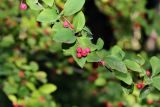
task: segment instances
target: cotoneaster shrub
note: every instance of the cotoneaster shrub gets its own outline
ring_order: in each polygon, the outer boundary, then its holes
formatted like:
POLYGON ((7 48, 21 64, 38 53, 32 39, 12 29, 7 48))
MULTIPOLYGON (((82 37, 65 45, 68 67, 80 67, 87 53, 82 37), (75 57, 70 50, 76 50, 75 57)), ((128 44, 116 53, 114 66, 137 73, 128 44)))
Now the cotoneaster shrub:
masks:
MULTIPOLYGON (((85 79, 86 77, 91 84, 87 87, 96 87, 92 93, 94 97, 95 96, 100 96, 97 100, 101 103, 107 107, 115 105, 120 106, 131 105, 135 99, 133 97, 146 98, 147 94, 155 96, 150 98, 145 101, 142 99, 141 101, 137 100, 134 102, 135 106, 139 104, 158 105, 158 98, 155 94, 159 88, 159 83, 160 79, 159 76, 160 68, 159 64, 160 60, 158 57, 154 56, 149 59, 142 54, 137 54, 131 55, 127 52, 122 50, 118 45, 113 47, 109 50, 103 49, 104 41, 100 38, 98 39, 96 44, 92 44, 92 34, 88 27, 85 26, 86 19, 84 14, 82 10, 85 0, 77 1, 79 0, 67 0, 64 5, 60 7, 56 0, 27 0, 25 1, 20 1, 16 8, 21 10, 22 14, 21 24, 20 37, 19 36, 20 41, 16 43, 11 35, 6 36, 2 39, 1 48, 7 54, 2 56, 1 62, 3 62, 3 59, 7 60, 8 64, 3 64, 2 67, 5 71, 10 71, 13 69, 15 70, 13 74, 4 74, 8 76, 8 78, 3 80, 4 85, 3 89, 15 105, 23 105, 29 107, 34 106, 41 107, 39 106, 53 107, 57 106, 54 101, 50 94, 56 90, 56 86, 47 82, 46 77, 46 73, 43 71, 39 71, 40 65, 38 65, 39 62, 31 61, 33 60, 46 61, 45 65, 49 68, 55 67, 57 72, 61 73, 63 71, 69 75, 73 66, 75 61, 84 71, 83 74, 86 74, 85 79), (43 52, 50 52, 54 53, 59 54, 58 58, 64 61, 50 60, 46 57, 42 57, 44 54, 37 54, 42 51, 43 52), (112 102, 111 98, 107 98, 112 96, 116 93, 111 93, 111 92, 116 92, 119 97, 114 96, 115 102, 112 102), (30 16, 30 12, 35 12, 35 16, 38 15, 36 20, 41 23, 36 23, 34 16, 30 16), (123 94, 123 102, 121 96, 122 94, 121 87, 124 93, 131 94, 129 95, 123 94), (68 61, 69 64, 65 62, 65 56, 69 57, 68 61), (103 86, 105 88, 99 92, 98 88, 103 86), (14 51, 10 53, 8 53, 8 49, 14 49, 14 51), (17 46, 13 48, 12 45, 17 43, 17 46), (38 55, 34 58, 30 57, 36 54, 38 55), (103 91, 107 88, 109 93, 103 91), (25 51, 23 55, 23 50, 27 51, 27 54, 25 51), (115 86, 118 88, 114 91, 115 86), (26 18, 27 14, 30 18, 26 18), (25 35, 33 35, 29 37, 25 35), (25 86, 18 85, 16 84, 21 84, 25 86), (25 97, 23 96, 27 96, 29 100, 25 97), (31 23, 25 23, 26 21, 31 23), (102 93, 108 93, 106 95, 102 93), (57 65, 54 64, 56 61, 57 65), (62 50, 64 54, 61 53, 62 50), (10 88, 12 90, 10 93, 10 88), (38 103, 40 102, 44 104, 38 103)), ((19 26, 12 24, 16 21, 5 18, 7 26, 11 29, 19 28, 19 26)), ((10 34, 7 32, 2 32, 5 34, 10 34)), ((115 33, 118 35, 119 33, 115 33)))

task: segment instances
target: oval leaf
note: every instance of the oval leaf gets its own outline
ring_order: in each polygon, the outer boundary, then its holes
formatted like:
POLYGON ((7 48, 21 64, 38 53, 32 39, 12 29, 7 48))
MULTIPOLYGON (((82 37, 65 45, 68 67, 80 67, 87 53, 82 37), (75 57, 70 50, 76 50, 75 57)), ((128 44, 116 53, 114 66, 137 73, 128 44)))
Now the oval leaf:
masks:
POLYGON ((127 60, 124 61, 125 65, 126 63, 127 68, 133 71, 138 72, 140 72, 138 73, 142 72, 142 70, 139 64, 133 61, 127 59, 127 60))
POLYGON ((48 8, 49 9, 45 9, 38 15, 37 20, 37 21, 42 22, 48 23, 55 22, 57 19, 58 15, 55 9, 54 8, 50 9, 48 8))
POLYGON ((124 82, 129 85, 131 85, 133 81, 132 82, 132 77, 130 73, 124 73, 115 71, 114 73, 115 73, 116 78, 124 82))
POLYGON ((153 87, 154 87, 160 91, 160 76, 156 76, 158 77, 154 77, 152 80, 152 83, 153 87))
POLYGON ((38 4, 38 0, 26 0, 27 5, 33 10, 42 10, 43 9, 42 5, 40 5, 38 4))
POLYGON ((127 73, 127 69, 124 63, 116 57, 112 56, 107 56, 105 59, 105 61, 108 68, 109 65, 110 68, 116 70, 120 72, 127 73))
POLYGON ((160 62, 160 59, 154 56, 154 58, 153 56, 150 60, 150 63, 152 67, 152 77, 158 74, 159 72, 160 74, 160 64, 159 66, 160 62))
POLYGON ((43 0, 44 3, 51 7, 52 5, 53 7, 54 0, 43 0))
POLYGON ((82 30, 85 25, 85 17, 82 11, 81 11, 75 15, 73 19, 73 24, 75 28, 76 32, 78 32, 82 30))
POLYGON ((53 84, 46 84, 42 86, 39 88, 39 91, 44 94, 49 94, 57 90, 57 87, 53 84))
POLYGON ((76 13, 81 10, 85 2, 85 0, 67 0, 67 1, 64 6, 64 15, 66 16, 70 16, 76 13))
POLYGON ((53 35, 53 40, 57 41, 55 42, 69 43, 74 43, 76 41, 76 37, 75 37, 73 32, 72 31, 72 30, 65 28, 60 29, 62 30, 57 31, 55 35, 53 35))
POLYGON ((101 50, 102 49, 104 45, 104 41, 100 38, 97 40, 96 47, 97 45, 97 50, 101 50))
POLYGON ((96 52, 92 52, 88 54, 87 57, 87 62, 97 62, 101 61, 100 57, 98 56, 96 52))

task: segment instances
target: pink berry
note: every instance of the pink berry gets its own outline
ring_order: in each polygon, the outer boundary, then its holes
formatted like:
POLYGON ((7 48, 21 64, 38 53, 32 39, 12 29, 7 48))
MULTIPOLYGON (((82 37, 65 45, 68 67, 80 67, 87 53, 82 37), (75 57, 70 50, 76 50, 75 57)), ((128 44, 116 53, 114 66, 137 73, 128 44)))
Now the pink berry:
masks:
POLYGON ((81 53, 83 57, 86 57, 88 53, 87 53, 84 49, 81 53))
POLYGON ((90 53, 91 49, 90 51, 90 48, 86 48, 85 51, 88 53, 90 53))
POLYGON ((144 84, 143 83, 140 83, 136 84, 136 86, 138 89, 142 89, 144 86, 144 84))
POLYGON ((149 77, 151 74, 150 70, 146 70, 146 75, 149 77))
POLYGON ((82 52, 82 48, 79 47, 76 49, 78 53, 81 53, 82 52))
POLYGON ((63 25, 66 29, 67 28, 70 26, 68 22, 69 21, 64 21, 63 25))
POLYGON ((21 11, 22 10, 26 10, 27 9, 27 5, 25 3, 21 3, 20 6, 21 11))
POLYGON ((81 58, 82 57, 81 53, 77 53, 77 58, 81 58))
POLYGON ((148 99, 147 102, 148 105, 151 105, 155 102, 151 99, 148 99))

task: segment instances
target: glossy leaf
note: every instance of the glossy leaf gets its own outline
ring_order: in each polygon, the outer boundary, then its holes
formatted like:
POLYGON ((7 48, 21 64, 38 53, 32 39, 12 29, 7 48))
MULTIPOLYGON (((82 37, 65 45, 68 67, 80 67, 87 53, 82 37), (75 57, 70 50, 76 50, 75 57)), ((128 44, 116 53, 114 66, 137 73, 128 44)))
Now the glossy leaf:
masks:
POLYGON ((82 30, 85 25, 85 17, 82 11, 81 11, 75 15, 73 19, 73 24, 75 28, 76 32, 78 32, 82 30))
POLYGON ((123 59, 125 56, 125 54, 119 46, 115 46, 111 48, 111 55, 113 55, 119 58, 119 59, 123 59))
POLYGON ((97 49, 95 48, 97 48, 95 44, 93 44, 89 38, 85 36, 81 36, 83 37, 78 37, 77 39, 80 47, 85 48, 90 48, 92 52, 93 51, 97 49))
POLYGON ((64 6, 64 15, 66 16, 70 16, 76 13, 81 10, 85 2, 85 0, 67 0, 67 1, 64 6))
POLYGON ((124 73, 115 71, 114 73, 116 78, 124 82, 129 85, 131 85, 133 81, 132 82, 132 77, 130 73, 124 73))
POLYGON ((97 50, 101 50, 102 49, 104 45, 104 41, 100 38, 97 40, 96 47, 97 45, 97 50))
POLYGON ((49 9, 51 8, 46 8, 48 9, 44 9, 39 15, 38 14, 37 21, 42 22, 48 23, 55 22, 57 19, 58 15, 55 8, 49 9))
POLYGON ((160 92, 160 76, 156 76, 158 77, 154 77, 152 80, 152 86, 159 90, 160 92))
POLYGON ((52 5, 53 7, 54 0, 43 0, 44 3, 51 7, 52 5))
POLYGON ((138 72, 140 72, 138 73, 142 72, 142 70, 140 66, 140 65, 133 61, 127 59, 127 60, 124 61, 125 65, 126 63, 127 68, 133 71, 138 72))
POLYGON ((160 68, 159 63, 160 65, 160 59, 154 56, 154 58, 153 56, 150 60, 150 63, 152 67, 152 77, 158 74, 159 72, 160 74, 160 68))
POLYGON ((42 10, 43 9, 42 5, 40 5, 38 4, 38 0, 26 0, 26 2, 32 10, 42 10))
POLYGON ((75 37, 73 32, 72 31, 72 30, 65 28, 60 29, 59 32, 58 30, 54 36, 53 34, 53 40, 57 41, 55 42, 68 43, 74 43, 76 41, 76 37, 75 37))
POLYGON ((57 88, 54 84, 45 84, 43 85, 39 88, 39 91, 44 94, 50 94, 58 89, 57 88))
POLYGON ((108 56, 103 60, 105 60, 107 67, 109 67, 114 70, 116 70, 123 73, 127 73, 127 69, 124 63, 116 57, 112 56, 108 56))
POLYGON ((88 54, 87 57, 87 62, 97 62, 101 61, 101 59, 97 54, 96 52, 92 52, 88 54))

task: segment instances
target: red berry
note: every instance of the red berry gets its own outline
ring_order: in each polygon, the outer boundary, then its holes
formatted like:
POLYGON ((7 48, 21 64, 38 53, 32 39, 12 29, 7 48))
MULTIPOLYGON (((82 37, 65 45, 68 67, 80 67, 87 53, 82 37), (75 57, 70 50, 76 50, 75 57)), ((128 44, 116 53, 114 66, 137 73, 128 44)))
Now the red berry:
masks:
POLYGON ((45 35, 49 35, 51 33, 47 30, 49 29, 44 29, 43 31, 45 35))
POLYGON ((24 71, 20 71, 18 75, 19 75, 20 78, 24 78, 25 76, 24 71))
POLYGON ((20 6, 21 11, 22 10, 26 10, 27 9, 27 5, 25 3, 21 3, 20 6))
POLYGON ((124 103, 122 102, 118 102, 118 107, 123 107, 124 105, 124 103))
POLYGON ((64 21, 63 24, 64 27, 67 28, 70 26, 68 22, 69 21, 64 21))
POLYGON ((149 99, 147 101, 148 106, 149 105, 153 104, 153 100, 149 99))
POLYGON ((146 75, 149 77, 151 74, 150 70, 146 70, 146 75))
POLYGON ((90 53, 91 49, 90 51, 90 48, 86 48, 85 51, 88 53, 90 53))
POLYGON ((87 56, 87 52, 84 50, 83 49, 81 53, 83 57, 86 57, 87 56))
POLYGON ((69 63, 73 64, 74 62, 74 58, 73 57, 69 57, 68 60, 69 63))
POLYGON ((81 53, 77 53, 77 58, 81 58, 82 57, 81 53))
POLYGON ((82 52, 82 48, 79 47, 76 49, 78 53, 81 53, 82 52))
POLYGON ((18 107, 18 105, 17 104, 13 104, 13 107, 18 107))
POLYGON ((90 82, 94 82, 98 77, 98 73, 93 73, 95 74, 91 74, 88 78, 89 83, 90 82))
POLYGON ((41 96, 40 95, 39 100, 40 102, 44 103, 46 101, 45 97, 41 96))
POLYGON ((95 77, 91 75, 91 76, 88 77, 88 81, 91 82, 93 82, 97 79, 95 77))
POLYGON ((104 104, 105 107, 113 107, 111 103, 107 101, 105 101, 104 104))
POLYGON ((140 83, 136 84, 136 86, 138 89, 142 89, 144 86, 144 84, 143 83, 140 83))

